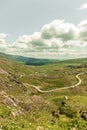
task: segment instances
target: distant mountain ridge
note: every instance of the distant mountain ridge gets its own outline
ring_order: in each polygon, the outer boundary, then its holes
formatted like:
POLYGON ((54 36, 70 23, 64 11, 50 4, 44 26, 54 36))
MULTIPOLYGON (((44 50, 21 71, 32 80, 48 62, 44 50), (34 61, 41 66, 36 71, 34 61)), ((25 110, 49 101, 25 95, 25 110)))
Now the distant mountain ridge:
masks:
POLYGON ((33 58, 21 56, 16 55, 12 55, 1 53, 0 52, 0 56, 2 56, 11 60, 15 61, 20 62, 26 65, 31 65, 38 66, 45 65, 45 64, 58 62, 60 60, 50 59, 43 59, 33 58))
POLYGON ((13 61, 22 63, 26 65, 40 66, 42 65, 59 63, 60 64, 61 62, 61 64, 65 63, 63 64, 68 63, 72 63, 70 64, 77 63, 84 63, 82 64, 87 63, 87 58, 83 58, 73 59, 62 60, 54 59, 42 59, 27 57, 15 55, 11 55, 3 53, 0 53, 0 56, 4 58, 6 58, 13 61))

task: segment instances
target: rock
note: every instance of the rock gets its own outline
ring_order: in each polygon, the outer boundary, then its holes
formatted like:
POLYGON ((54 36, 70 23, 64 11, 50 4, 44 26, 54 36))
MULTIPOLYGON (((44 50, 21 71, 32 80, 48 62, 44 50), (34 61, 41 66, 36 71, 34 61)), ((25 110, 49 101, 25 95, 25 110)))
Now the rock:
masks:
POLYGON ((18 112, 16 110, 15 112, 13 111, 10 113, 15 117, 19 116, 18 115, 18 112))
POLYGON ((81 117, 86 120, 87 120, 87 112, 82 112, 82 113, 81 117))
POLYGON ((64 100, 68 100, 68 96, 64 96, 64 100))
POLYGON ((72 128, 72 130, 78 130, 76 128, 72 128))
POLYGON ((36 130, 44 130, 44 127, 40 126, 37 126, 36 130))
POLYGON ((62 102, 60 103, 64 106, 66 106, 68 98, 68 96, 64 96, 64 98, 62 102))
POLYGON ((6 96, 3 97, 5 97, 4 101, 4 105, 5 104, 9 106, 12 106, 17 107, 17 105, 10 97, 6 96))
POLYGON ((0 74, 4 74, 8 75, 8 72, 4 70, 1 68, 0 69, 0 74))
POLYGON ((66 102, 64 101, 61 102, 63 106, 66 106, 66 102))
POLYGON ((0 94, 0 95, 5 96, 3 95, 7 95, 5 91, 1 91, 0 94))
POLYGON ((59 114, 55 111, 52 111, 52 116, 57 117, 55 118, 59 118, 59 114))

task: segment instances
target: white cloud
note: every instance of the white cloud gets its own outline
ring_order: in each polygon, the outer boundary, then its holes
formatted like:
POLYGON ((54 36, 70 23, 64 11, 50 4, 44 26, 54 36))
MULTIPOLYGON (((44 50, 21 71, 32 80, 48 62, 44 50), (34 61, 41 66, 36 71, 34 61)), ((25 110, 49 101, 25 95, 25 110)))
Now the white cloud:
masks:
POLYGON ((51 23, 46 25, 42 28, 42 30, 41 34, 42 38, 46 39, 50 39, 55 37, 56 38, 60 38, 64 41, 65 41, 75 38, 76 33, 75 35, 77 29, 75 25, 71 23, 67 23, 63 21, 65 20, 56 20, 51 23))
POLYGON ((87 27, 87 18, 86 20, 79 22, 81 23, 77 25, 80 27, 82 27, 83 25, 83 28, 86 24, 87 27))
POLYGON ((82 10, 87 9, 87 3, 84 4, 83 3, 79 9, 82 10))
POLYGON ((78 24, 79 30, 79 34, 78 39, 85 41, 87 41, 87 20, 83 20, 85 21, 81 21, 79 25, 78 24))
POLYGON ((7 34, 1 33, 0 36, 0 44, 5 44, 5 39, 7 36, 7 34))
POLYGON ((0 33, 0 52, 6 52, 6 50, 8 47, 6 43, 5 37, 6 39, 7 35, 8 34, 0 33))
MULTIPOLYGON (((37 32, 31 35, 24 35, 19 37, 17 41, 16 41, 12 44, 6 44, 5 41, 1 43, 5 43, 3 44, 2 45, 2 49, 4 48, 3 52, 4 51, 11 54, 15 54, 29 57, 44 58, 60 58, 65 59, 70 58, 87 57, 87 20, 82 21, 77 25, 71 24, 73 23, 68 23, 63 20, 56 20, 48 24, 43 26, 40 32, 37 32)), ((1 41, 5 40, 5 35, 2 35, 0 38, 1 41)))

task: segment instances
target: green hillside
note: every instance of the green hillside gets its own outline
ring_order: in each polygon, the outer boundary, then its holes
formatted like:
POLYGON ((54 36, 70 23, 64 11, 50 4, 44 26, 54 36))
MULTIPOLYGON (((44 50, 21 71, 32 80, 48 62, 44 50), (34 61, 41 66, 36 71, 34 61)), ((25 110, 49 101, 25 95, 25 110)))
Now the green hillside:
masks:
POLYGON ((0 54, 0 126, 1 130, 86 130, 87 128, 87 59, 70 60, 58 62, 59 63, 51 63, 41 66, 27 66, 23 64, 19 63, 17 63, 7 58, 6 55, 0 54), (73 88, 71 87, 67 89, 62 90, 60 89, 56 91, 52 92, 45 93, 45 92, 42 93, 33 87, 31 86, 35 86, 39 88, 40 90, 45 91, 61 88, 74 85, 78 83, 78 78, 77 80, 76 75, 80 73, 84 73, 85 74, 79 76, 82 81, 82 83, 78 86, 73 88))
POLYGON ((55 63, 60 61, 59 60, 53 59, 42 59, 27 57, 15 55, 11 55, 3 53, 0 53, 0 56, 2 56, 13 61, 14 61, 27 65, 39 66, 51 63, 55 63))

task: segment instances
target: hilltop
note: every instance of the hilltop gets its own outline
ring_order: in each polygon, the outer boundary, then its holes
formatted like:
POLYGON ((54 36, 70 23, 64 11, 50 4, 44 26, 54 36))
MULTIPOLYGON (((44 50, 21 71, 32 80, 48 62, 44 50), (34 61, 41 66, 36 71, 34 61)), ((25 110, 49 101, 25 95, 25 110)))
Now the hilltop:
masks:
POLYGON ((82 59, 70 60, 58 62, 51 63, 41 66, 33 66, 29 65, 29 66, 19 63, 14 60, 9 60, 11 59, 6 57, 9 57, 3 54, 0 54, 0 126, 2 130, 34 130, 74 130, 72 129, 80 130, 84 130, 87 126, 86 116, 84 119, 83 112, 85 112, 85 116, 87 111, 87 87, 86 89, 87 83, 87 73, 86 75, 87 69, 87 59, 82 59), (71 86, 77 83, 76 75, 80 73, 84 73, 84 75, 80 75, 82 82, 80 85, 74 88, 67 89, 65 90, 61 90, 50 93, 41 93, 36 90, 36 89, 31 87, 31 85, 39 86, 40 89, 44 91, 52 90, 53 89, 71 86), (28 85, 25 84, 27 83, 28 85))

